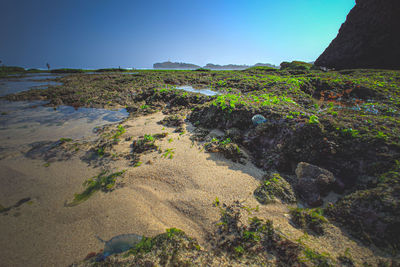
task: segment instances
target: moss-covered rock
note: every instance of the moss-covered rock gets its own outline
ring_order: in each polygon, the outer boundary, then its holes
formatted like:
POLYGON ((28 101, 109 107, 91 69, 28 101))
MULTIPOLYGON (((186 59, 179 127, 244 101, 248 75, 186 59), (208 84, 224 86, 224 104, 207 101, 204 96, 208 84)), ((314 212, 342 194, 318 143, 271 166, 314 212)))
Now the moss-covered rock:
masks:
POLYGON ((183 266, 202 265, 207 261, 208 257, 207 253, 201 251, 197 241, 189 237, 181 230, 174 228, 170 228, 164 233, 151 238, 144 237, 141 242, 134 247, 129 251, 121 254, 117 254, 106 258, 102 261, 96 261, 96 254, 82 262, 71 265, 74 266, 183 266), (196 257, 197 261, 191 261, 196 257))
POLYGON ((295 208, 290 210, 291 219, 294 224, 298 227, 310 233, 314 233, 318 235, 320 235, 324 234, 324 224, 327 223, 327 219, 322 215, 322 210, 320 209, 311 209, 295 208))
POLYGON ((257 200, 262 204, 267 204, 275 202, 279 199, 285 203, 292 203, 296 202, 296 197, 294 193, 291 185, 282 177, 277 173, 273 173, 266 176, 262 184, 254 191, 254 195, 257 200))
POLYGON ((184 131, 184 120, 182 116, 178 115, 169 115, 164 118, 159 122, 158 123, 165 126, 172 127, 176 127, 175 133, 176 132, 180 132, 184 131))
POLYGON ((381 247, 389 247, 397 251, 400 249, 400 217, 400 176, 399 167, 393 171, 388 172, 380 177, 380 182, 376 187, 368 189, 356 191, 346 196, 335 204, 327 207, 326 212, 332 220, 340 222, 346 227, 350 229, 354 235, 368 243, 374 243, 381 247))
POLYGON ((219 153, 223 154, 226 158, 231 160, 235 162, 244 163, 245 159, 247 159, 247 157, 241 150, 237 144, 233 143, 232 142, 230 138, 228 138, 221 140, 217 138, 212 138, 212 140, 211 141, 204 144, 204 147, 207 152, 218 153, 219 153))

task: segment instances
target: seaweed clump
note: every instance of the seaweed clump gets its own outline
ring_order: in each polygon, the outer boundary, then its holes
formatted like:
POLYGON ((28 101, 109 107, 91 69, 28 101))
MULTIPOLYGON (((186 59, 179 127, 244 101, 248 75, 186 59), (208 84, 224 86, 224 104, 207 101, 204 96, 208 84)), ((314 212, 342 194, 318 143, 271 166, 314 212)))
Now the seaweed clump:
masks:
POLYGON ((133 142, 132 147, 132 151, 135 153, 140 153, 157 150, 159 146, 155 145, 155 141, 164 138, 169 134, 165 132, 164 133, 154 134, 155 135, 147 134, 146 134, 133 142))
POLYGON ((97 191, 109 192, 113 190, 116 184, 116 178, 122 176, 125 172, 125 170, 113 173, 104 170, 99 174, 85 181, 83 184, 87 188, 81 193, 75 194, 72 202, 66 204, 67 207, 75 206, 85 201, 97 191))

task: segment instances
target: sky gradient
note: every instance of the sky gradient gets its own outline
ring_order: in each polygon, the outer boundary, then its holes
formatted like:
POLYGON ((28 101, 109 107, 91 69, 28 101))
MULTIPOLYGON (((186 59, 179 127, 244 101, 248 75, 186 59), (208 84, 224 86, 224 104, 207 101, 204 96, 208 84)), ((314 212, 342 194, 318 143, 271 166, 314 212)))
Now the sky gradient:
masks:
POLYGON ((16 65, 28 68, 44 68, 47 61, 53 68, 93 68, 118 67, 151 68, 153 63, 169 60, 204 65, 208 63, 223 64, 254 64, 259 62, 279 65, 283 61, 301 60, 309 62, 315 60, 336 36, 349 11, 355 4, 355 0, 188 0, 128 0, 124 1, 100 0, 0 0, 0 7, 0 60, 7 65, 16 65))

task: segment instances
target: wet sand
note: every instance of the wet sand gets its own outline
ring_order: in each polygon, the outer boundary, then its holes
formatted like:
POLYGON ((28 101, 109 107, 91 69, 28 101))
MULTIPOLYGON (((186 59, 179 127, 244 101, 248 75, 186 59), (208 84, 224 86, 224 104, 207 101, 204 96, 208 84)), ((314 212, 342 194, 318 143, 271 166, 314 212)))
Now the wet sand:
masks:
MULTIPOLYGON (((90 166, 79 159, 79 153, 69 160, 53 162, 47 168, 44 160, 26 158, 21 151, 9 154, 0 161, 0 205, 9 206, 28 196, 33 200, 0 216, 0 234, 1 266, 64 266, 83 259, 90 252, 99 250, 104 246, 95 238, 95 234, 107 240, 118 234, 129 233, 151 236, 164 232, 166 228, 174 227, 184 230, 188 235, 197 238, 203 246, 207 246, 206 239, 212 232, 219 217, 218 210, 211 205, 217 196, 221 202, 230 203, 236 200, 242 201, 247 207, 255 207, 259 204, 252 195, 254 190, 259 184, 264 173, 249 162, 245 165, 234 163, 217 154, 206 153, 189 139, 191 127, 187 124, 187 133, 182 136, 173 132, 174 128, 167 127, 157 124, 165 115, 159 113, 128 120, 123 124, 127 131, 121 137, 121 141, 114 149, 122 153, 131 151, 132 141, 125 141, 125 137, 136 138, 145 134, 169 132, 168 137, 155 143, 163 149, 173 148, 175 153, 173 159, 167 159, 157 152, 141 155, 141 167, 129 167, 129 161, 124 159, 110 162, 107 167, 114 171, 127 170, 123 177, 116 180, 124 186, 109 193, 97 192, 86 201, 74 207, 64 207, 65 202, 71 200, 74 194, 83 191, 82 183, 87 179, 101 172, 101 168, 90 166)), ((343 252, 349 247, 355 261, 372 257, 372 252, 367 248, 358 245, 337 228, 333 226, 325 237, 311 237, 303 241, 321 252, 328 251, 333 257, 343 252)), ((257 216, 274 220, 274 225, 294 240, 304 235, 288 223, 288 206, 281 204, 261 206, 257 216)))

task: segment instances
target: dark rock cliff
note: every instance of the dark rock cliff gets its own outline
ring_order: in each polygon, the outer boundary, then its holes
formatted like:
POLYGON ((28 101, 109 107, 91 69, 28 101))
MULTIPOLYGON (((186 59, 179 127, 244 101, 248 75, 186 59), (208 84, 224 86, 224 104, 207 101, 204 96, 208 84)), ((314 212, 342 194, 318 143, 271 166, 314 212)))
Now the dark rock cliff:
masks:
POLYGON ((356 0, 356 5, 349 13, 344 24, 343 23, 337 36, 315 62, 315 65, 331 68, 339 69, 362 68, 391 69, 400 69, 400 0, 356 0))

